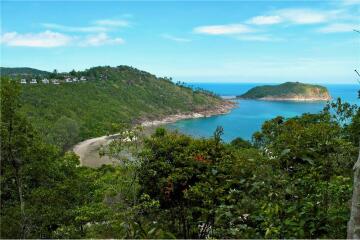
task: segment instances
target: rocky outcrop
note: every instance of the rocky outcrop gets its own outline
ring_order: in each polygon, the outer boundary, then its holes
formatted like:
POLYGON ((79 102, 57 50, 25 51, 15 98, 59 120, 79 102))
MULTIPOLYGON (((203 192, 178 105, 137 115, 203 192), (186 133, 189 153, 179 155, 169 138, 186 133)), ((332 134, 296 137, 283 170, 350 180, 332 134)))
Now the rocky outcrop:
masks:
POLYGON ((236 105, 237 104, 231 101, 224 101, 223 103, 218 105, 211 109, 201 110, 195 112, 189 113, 185 113, 175 114, 167 116, 162 119, 150 121, 144 121, 140 124, 145 127, 151 126, 155 126, 165 124, 172 123, 180 120, 189 119, 208 117, 215 115, 228 114, 226 113, 230 112, 236 105))

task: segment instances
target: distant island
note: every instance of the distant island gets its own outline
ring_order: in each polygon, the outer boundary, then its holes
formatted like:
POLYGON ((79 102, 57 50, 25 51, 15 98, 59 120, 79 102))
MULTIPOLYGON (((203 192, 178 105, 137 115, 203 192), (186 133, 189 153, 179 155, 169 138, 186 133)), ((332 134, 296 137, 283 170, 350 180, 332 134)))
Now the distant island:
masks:
POLYGON ((275 101, 327 101, 332 99, 326 87, 318 85, 306 84, 298 82, 287 82, 282 84, 276 85, 270 85, 258 86, 251 89, 244 94, 237 96, 238 99, 253 99, 275 101))

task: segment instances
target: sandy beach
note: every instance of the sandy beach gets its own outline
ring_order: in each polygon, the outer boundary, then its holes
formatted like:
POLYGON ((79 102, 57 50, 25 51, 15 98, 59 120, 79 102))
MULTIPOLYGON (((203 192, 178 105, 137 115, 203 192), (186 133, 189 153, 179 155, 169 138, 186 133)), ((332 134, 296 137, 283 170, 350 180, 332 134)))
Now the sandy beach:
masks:
MULTIPOLYGON (((84 166, 97 168, 104 164, 114 164, 114 162, 107 156, 100 157, 99 152, 100 148, 105 145, 109 144, 112 140, 117 134, 107 135, 99 137, 88 139, 77 144, 73 148, 74 153, 78 155, 80 159, 80 165, 84 166)), ((208 117, 216 115, 226 114, 236 107, 236 103, 229 101, 227 101, 213 109, 200 111, 191 113, 187 113, 170 115, 161 119, 155 120, 146 120, 141 122, 140 125, 146 128, 149 128, 175 122, 180 120, 198 118, 208 117)))

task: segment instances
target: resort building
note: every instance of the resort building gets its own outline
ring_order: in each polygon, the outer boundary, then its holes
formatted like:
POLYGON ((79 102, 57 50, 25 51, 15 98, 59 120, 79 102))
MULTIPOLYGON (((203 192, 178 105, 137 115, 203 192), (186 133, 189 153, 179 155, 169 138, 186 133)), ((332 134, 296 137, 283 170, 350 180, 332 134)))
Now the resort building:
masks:
POLYGON ((67 78, 66 77, 65 82, 68 83, 72 82, 72 79, 71 78, 67 78))
POLYGON ((53 84, 58 85, 60 84, 58 80, 57 79, 53 79, 52 82, 53 84))
POLYGON ((80 80, 82 81, 86 81, 86 78, 83 76, 81 76, 80 80))
POLYGON ((46 79, 42 79, 42 83, 45 84, 49 84, 49 80, 45 78, 46 79))
POLYGON ((26 79, 21 79, 20 83, 22 84, 26 84, 27 83, 26 79))
POLYGON ((37 80, 35 79, 31 79, 30 83, 33 84, 37 84, 37 80))

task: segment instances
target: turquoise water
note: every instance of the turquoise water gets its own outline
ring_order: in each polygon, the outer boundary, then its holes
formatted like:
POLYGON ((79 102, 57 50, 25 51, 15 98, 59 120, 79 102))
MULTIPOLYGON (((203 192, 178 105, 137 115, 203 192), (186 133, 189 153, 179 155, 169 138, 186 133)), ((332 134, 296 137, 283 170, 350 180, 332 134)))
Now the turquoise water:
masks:
MULTIPOLYGON (((217 126, 222 126, 224 129, 223 141, 230 141, 237 137, 241 137, 250 140, 253 133, 261 128, 262 123, 277 116, 291 117, 305 113, 316 113, 323 109, 326 102, 283 102, 267 101, 245 100, 236 100, 237 104, 237 108, 233 109, 229 114, 197 119, 182 120, 168 125, 169 129, 176 129, 183 133, 198 137, 208 137, 212 135, 217 126)), ((242 94, 251 88, 262 84, 225 84, 203 83, 198 83, 191 86, 210 90, 222 96, 234 96, 242 94)), ((357 92, 360 88, 360 85, 325 85, 334 99, 341 97, 343 101, 359 105, 359 101, 357 98, 357 92)))

